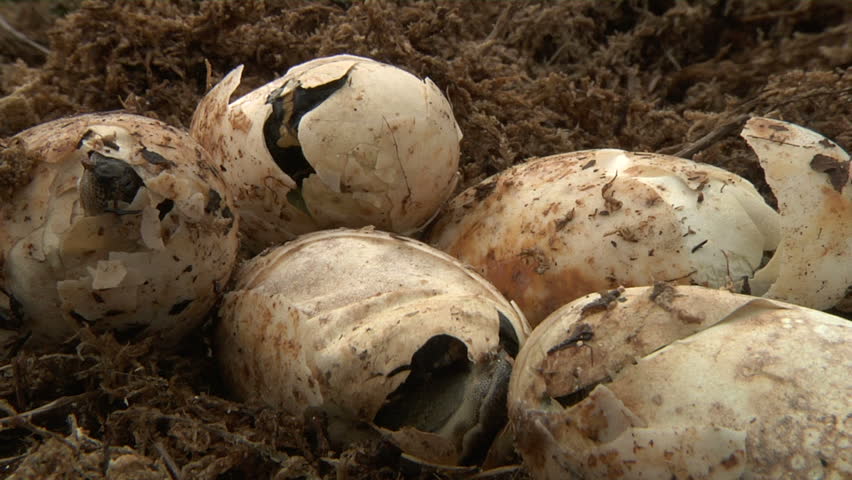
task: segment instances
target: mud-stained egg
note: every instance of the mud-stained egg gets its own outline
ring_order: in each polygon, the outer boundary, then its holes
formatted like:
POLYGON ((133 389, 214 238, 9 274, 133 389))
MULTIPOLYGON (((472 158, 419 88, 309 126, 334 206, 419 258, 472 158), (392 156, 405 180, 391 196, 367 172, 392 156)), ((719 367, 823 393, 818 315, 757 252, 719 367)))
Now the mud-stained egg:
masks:
POLYGON ((245 244, 252 252, 293 238, 297 235, 326 228, 371 226, 405 235, 416 231, 427 223, 452 193, 458 178, 459 144, 462 136, 447 99, 429 78, 422 80, 404 70, 363 57, 340 55, 316 59, 293 67, 285 75, 231 102, 230 97, 241 82, 242 65, 230 73, 201 100, 192 120, 191 132, 211 153, 227 182, 231 185, 241 217, 245 244))
POLYGON ((568 153, 530 160, 483 181, 453 199, 427 235, 429 243, 469 264, 520 306, 533 326, 562 305, 584 294, 622 286, 639 286, 661 281, 717 287, 742 284, 760 267, 765 252, 775 250, 779 240, 779 217, 747 180, 719 168, 671 156, 604 149, 568 153))
POLYGON ((414 240, 368 229, 355 230, 341 229, 313 233, 265 251, 242 266, 236 275, 234 289, 224 296, 216 338, 218 360, 228 385, 239 398, 264 402, 298 416, 319 414, 328 419, 330 439, 337 447, 360 439, 381 436, 396 444, 404 453, 425 462, 440 465, 475 465, 482 461, 506 422, 506 393, 514 356, 530 331, 522 315, 493 286, 449 256, 414 240))
POLYGON ((763 480, 814 478, 837 479, 852 477, 852 430, 850 426, 850 393, 852 389, 852 323, 845 319, 787 303, 695 286, 660 285, 622 289, 586 295, 556 311, 534 330, 518 355, 509 388, 509 419, 525 464, 536 479, 748 479, 763 480))
POLYGON ((756 117, 749 120, 741 134, 756 153, 766 176, 766 180, 776 197, 780 214, 781 242, 766 267, 756 273, 752 282, 752 293, 818 309, 836 308, 852 312, 852 177, 849 154, 832 141, 815 132, 795 124, 767 118, 756 117))
POLYGON ((111 330, 126 337, 156 336, 166 343, 176 342, 201 322, 228 281, 238 251, 238 221, 228 188, 200 145, 185 132, 149 118, 122 113, 85 114, 53 121, 19 133, 14 140, 34 163, 30 180, 15 190, 0 209, 0 285, 8 301, 4 316, 38 343, 61 342, 80 328, 87 325, 98 331, 111 330))

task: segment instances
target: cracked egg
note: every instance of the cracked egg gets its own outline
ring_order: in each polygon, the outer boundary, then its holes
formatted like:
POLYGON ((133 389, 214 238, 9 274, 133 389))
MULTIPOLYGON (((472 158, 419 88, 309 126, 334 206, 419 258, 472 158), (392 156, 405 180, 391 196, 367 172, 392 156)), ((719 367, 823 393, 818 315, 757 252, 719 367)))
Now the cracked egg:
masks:
POLYGON ((336 446, 379 434, 398 446, 405 454, 436 465, 479 464, 506 422, 505 399, 513 358, 530 330, 521 314, 493 286, 449 256, 412 239, 375 231, 342 229, 313 233, 265 251, 242 266, 236 275, 234 289, 224 296, 216 337, 218 362, 228 384, 239 398, 259 400, 298 416, 320 415, 328 419, 329 436, 336 446))
POLYGON ((755 151, 780 208, 778 213, 766 204, 750 182, 726 170, 671 156, 606 149, 568 153, 532 160, 491 177, 453 199, 428 236, 430 243, 471 265, 520 306, 533 326, 563 304, 587 293, 623 286, 649 285, 657 281, 729 288, 817 309, 852 310, 852 178, 849 155, 835 143, 802 126, 760 117, 750 118, 741 134, 755 151))
POLYGON ((772 119, 756 117, 749 120, 741 134, 755 152, 765 173, 767 182, 776 196, 780 213, 781 242, 767 265, 755 274, 752 284, 752 293, 817 309, 835 308, 852 312, 852 177, 849 154, 832 141, 813 131, 797 125, 772 119))
POLYGON ((565 303, 588 293, 616 287, 643 285, 664 281, 719 287, 751 277, 760 266, 765 252, 775 250, 779 240, 779 215, 767 205, 750 182, 722 169, 671 156, 606 149, 568 153, 532 160, 502 172, 463 192, 449 203, 448 211, 440 216, 428 235, 430 243, 467 263, 495 285, 508 298, 517 302, 533 326, 565 303))
POLYGON ((399 68, 349 54, 316 59, 291 68, 285 75, 230 103, 230 98, 240 82, 242 65, 230 73, 202 99, 193 117, 191 132, 211 153, 235 194, 245 244, 252 252, 293 238, 297 235, 326 228, 373 226, 380 229, 409 235, 426 224, 453 192, 458 175, 460 131, 448 101, 429 78, 422 80, 399 68))
POLYGON ((228 188, 210 162, 208 154, 186 133, 153 119, 122 113, 84 114, 54 121, 20 132, 14 139, 34 162, 30 182, 18 188, 1 208, 0 248, 3 290, 8 296, 10 317, 37 342, 61 342, 83 326, 112 331, 124 336, 156 336, 172 344, 199 324, 230 277, 238 247, 237 221, 228 188))
POLYGON ((776 301, 694 286, 675 286, 659 283, 652 287, 619 288, 603 294, 589 294, 557 310, 535 329, 518 355, 509 390, 509 417, 523 461, 537 479, 648 479, 655 478, 738 479, 850 478, 852 474, 852 435, 849 402, 852 349, 852 323, 826 313, 776 301))

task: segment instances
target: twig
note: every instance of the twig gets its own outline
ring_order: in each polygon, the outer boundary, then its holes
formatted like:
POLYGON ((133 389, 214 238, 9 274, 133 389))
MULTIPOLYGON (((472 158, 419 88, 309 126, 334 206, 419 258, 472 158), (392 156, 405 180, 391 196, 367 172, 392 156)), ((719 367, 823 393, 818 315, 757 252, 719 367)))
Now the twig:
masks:
POLYGON ((776 20, 782 18, 796 16, 806 12, 811 6, 811 2, 808 1, 798 5, 795 9, 783 11, 772 11, 765 13, 756 14, 744 17, 740 20, 745 23, 749 23, 770 20, 776 20))
POLYGON ((109 429, 105 433, 106 437, 103 441, 90 437, 78 424, 75 414, 69 414, 67 420, 70 431, 69 437, 75 445, 88 451, 97 449, 101 449, 105 462, 102 471, 107 472, 110 457, 113 452, 120 455, 136 453, 132 448, 117 446, 110 446, 109 437, 109 429))
POLYGON ((666 58, 671 62, 677 71, 679 71, 683 69, 679 62, 677 60, 672 53, 671 49, 666 49, 664 53, 665 53, 666 58))
POLYGON ((512 2, 506 2, 506 5, 497 19, 492 30, 488 35, 478 46, 478 55, 483 55, 492 45, 496 43, 498 38, 505 29, 508 24, 509 19, 509 15, 514 6, 512 2))
POLYGON ((509 478, 510 474, 512 479, 519 478, 523 478, 520 474, 522 467, 523 466, 515 464, 513 465, 509 465, 498 467, 488 469, 475 474, 469 477, 469 480, 503 478, 509 478))
MULTIPOLYGON (((81 357, 75 354, 54 353, 50 354, 46 354, 38 357, 35 359, 40 362, 42 361, 56 359, 81 360, 85 360, 90 359, 95 360, 98 358, 94 356, 85 357, 81 357)), ((0 366, 0 375, 14 368, 11 362, 0 366)))
POLYGON ((0 458, 0 467, 10 465, 22 459, 27 457, 27 453, 19 455, 10 457, 0 458))
POLYGON ((547 60, 545 63, 547 66, 551 66, 558 58, 560 56, 564 49, 568 47, 573 39, 574 38, 569 38, 562 42, 562 43, 552 55, 547 60))
POLYGON ((12 414, 6 417, 0 418, 0 428, 11 426, 18 426, 21 421, 29 422, 32 417, 53 411, 75 402, 80 401, 97 394, 99 392, 87 392, 81 394, 70 396, 61 397, 37 408, 21 413, 15 413, 11 406, 0 404, 0 408, 12 414))
POLYGON ((0 31, 4 32, 9 36, 21 43, 29 52, 34 54, 37 56, 49 56, 50 50, 30 39, 9 24, 1 14, 0 16, 0 31))
POLYGON ((720 139, 726 136, 739 127, 751 116, 748 114, 741 114, 715 128, 705 135, 673 154, 674 156, 684 158, 690 158, 695 154, 705 149, 720 139))
POLYGON ((768 111, 774 110, 780 107, 785 106, 800 101, 816 97, 828 95, 834 95, 838 96, 852 93, 852 87, 834 91, 822 90, 792 97, 786 100, 773 105, 771 107, 768 111))
POLYGON ((75 454, 79 451, 78 447, 69 441, 68 439, 57 433, 34 424, 27 418, 19 415, 8 417, 2 420, 11 419, 12 426, 26 429, 44 438, 51 438, 69 447, 75 454))
POLYGON ((154 446, 157 451, 164 461, 171 477, 174 480, 182 480, 181 476, 180 471, 175 462, 168 452, 160 440, 155 442, 154 446))
POLYGON ((705 149, 720 139, 732 133, 753 115, 763 115, 786 105, 816 97, 827 95, 833 95, 840 96, 852 93, 852 88, 846 88, 838 91, 818 91, 791 97, 785 100, 768 106, 764 113, 752 112, 752 110, 767 92, 763 92, 741 104, 732 111, 737 112, 743 112, 718 126, 697 140, 675 151, 676 146, 659 149, 659 153, 668 154, 679 157, 688 158, 705 149))

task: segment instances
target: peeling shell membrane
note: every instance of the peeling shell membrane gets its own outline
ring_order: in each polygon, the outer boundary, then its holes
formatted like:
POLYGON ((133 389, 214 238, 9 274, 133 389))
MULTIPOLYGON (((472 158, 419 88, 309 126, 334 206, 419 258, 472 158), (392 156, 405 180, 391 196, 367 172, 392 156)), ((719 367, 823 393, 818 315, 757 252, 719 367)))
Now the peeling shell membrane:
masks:
POLYGON ((736 479, 850 478, 852 474, 852 436, 849 419, 849 393, 852 389, 852 324, 844 319, 790 304, 698 287, 661 285, 615 290, 605 295, 591 294, 560 308, 534 330, 518 357, 509 387, 509 416, 525 464, 537 479, 640 479, 663 478, 736 479))
POLYGON ((533 326, 558 307, 584 294, 620 286, 650 285, 656 280, 716 287, 741 282, 759 268, 765 251, 775 250, 779 235, 778 216, 747 180, 721 169, 675 157, 604 149, 561 154, 529 161, 483 181, 452 200, 429 234, 431 244, 471 265, 508 297, 518 303, 533 326))
POLYGON ((157 121, 123 113, 81 115, 40 125, 15 136, 38 161, 29 184, 17 190, 10 202, 0 207, 0 252, 2 256, 2 288, 10 298, 11 316, 33 335, 34 342, 61 342, 85 325, 98 330, 114 330, 123 336, 156 335, 168 343, 174 342, 198 325, 216 300, 219 289, 226 284, 235 261, 238 244, 238 226, 228 188, 212 166, 206 152, 186 133, 157 121))
POLYGON ((406 235, 424 226, 452 193, 458 178, 459 144, 462 136, 449 103, 431 79, 421 80, 403 70, 362 57, 343 55, 317 59, 291 68, 285 76, 255 90, 230 104, 229 99, 240 83, 242 65, 226 76, 200 103, 193 118, 191 132, 212 154, 235 193, 246 244, 253 252, 320 228, 373 226, 406 235))
POLYGON ((765 118, 755 117, 748 121, 741 135, 755 151, 765 172, 767 182, 777 198, 780 212, 781 241, 775 254, 765 268, 757 272, 752 283, 752 293, 818 309, 826 309, 836 306, 841 310, 852 311, 852 246, 852 183, 849 155, 833 142, 814 132, 794 124, 765 118))
POLYGON ((443 466, 481 462, 490 444, 505 423, 505 395, 514 356, 529 331, 524 319, 491 285, 447 255, 413 240, 368 230, 336 230, 310 234, 258 255, 238 272, 234 289, 224 296, 217 336, 219 364, 228 383, 239 397, 258 399, 296 415, 321 413, 329 418, 330 437, 339 445, 380 433, 410 455, 443 466))

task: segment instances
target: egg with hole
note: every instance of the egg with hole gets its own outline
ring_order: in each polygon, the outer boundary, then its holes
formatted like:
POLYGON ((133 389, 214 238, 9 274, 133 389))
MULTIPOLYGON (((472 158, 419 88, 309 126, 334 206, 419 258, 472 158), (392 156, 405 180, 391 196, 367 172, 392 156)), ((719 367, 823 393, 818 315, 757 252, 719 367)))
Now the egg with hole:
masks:
POLYGON ((241 82, 242 66, 231 72, 202 99, 192 119, 191 133, 213 154, 225 179, 234 190, 246 246, 255 252, 299 235, 324 228, 374 226, 380 229, 409 235, 426 224, 453 192, 458 176, 460 131, 448 101, 431 79, 420 79, 402 69, 363 57, 341 55, 316 59, 293 67, 285 75, 231 102, 230 97, 241 82))
POLYGON ((33 164, 30 182, 23 182, 0 208, 0 253, 2 257, 2 287, 9 300, 8 316, 37 343, 61 342, 86 325, 97 331, 111 330, 125 337, 156 336, 165 344, 174 343, 200 324, 226 285, 236 259, 238 247, 238 222, 229 190, 204 149, 185 132, 150 118, 122 113, 76 115, 40 125, 15 135, 15 143, 33 164))
POLYGON ((506 394, 513 358, 530 330, 521 314, 493 286, 449 256, 411 239, 376 231, 340 229, 313 233, 270 249, 243 265, 236 275, 234 289, 224 296, 216 338, 218 362, 229 387, 239 398, 260 401, 299 416, 318 415, 327 419, 330 439, 337 447, 362 439, 384 437, 415 458, 438 465, 471 465, 481 463, 506 422, 506 394))

